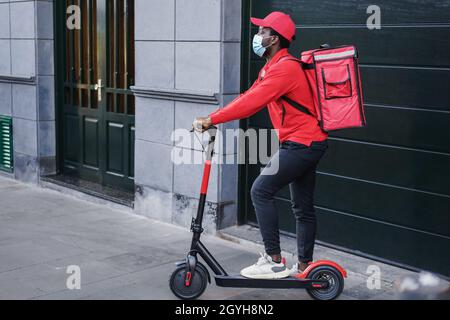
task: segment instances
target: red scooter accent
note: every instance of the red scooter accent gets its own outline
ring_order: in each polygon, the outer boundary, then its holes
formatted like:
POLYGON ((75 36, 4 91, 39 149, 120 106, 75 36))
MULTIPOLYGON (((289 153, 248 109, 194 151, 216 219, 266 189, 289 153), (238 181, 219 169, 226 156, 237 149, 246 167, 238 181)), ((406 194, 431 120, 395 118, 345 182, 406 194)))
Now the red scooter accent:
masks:
POLYGON ((211 170, 211 166, 212 164, 210 160, 206 160, 205 165, 204 171, 202 184, 201 189, 201 193, 202 195, 206 195, 207 194, 209 181, 211 170))
POLYGON ((299 275, 295 275, 295 278, 300 279, 307 279, 311 271, 316 268, 320 266, 329 266, 333 267, 339 271, 345 279, 346 277, 347 279, 347 273, 344 268, 343 268, 338 264, 332 261, 325 260, 321 260, 321 261, 314 262, 309 264, 309 265, 303 272, 298 274, 299 275))
POLYGON ((186 287, 189 287, 191 283, 192 276, 191 272, 187 272, 185 282, 186 287))

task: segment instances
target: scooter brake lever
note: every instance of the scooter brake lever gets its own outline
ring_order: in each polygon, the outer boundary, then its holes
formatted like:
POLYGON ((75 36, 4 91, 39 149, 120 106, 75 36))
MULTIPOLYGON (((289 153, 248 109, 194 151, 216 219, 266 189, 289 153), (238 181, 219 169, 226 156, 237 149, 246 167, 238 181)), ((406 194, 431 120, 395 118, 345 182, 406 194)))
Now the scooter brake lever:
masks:
MULTIPOLYGON (((216 129, 218 128, 214 126, 210 126, 209 128, 203 131, 203 133, 208 131, 212 129, 216 129)), ((191 133, 196 132, 195 128, 192 128, 189 132, 191 133)))

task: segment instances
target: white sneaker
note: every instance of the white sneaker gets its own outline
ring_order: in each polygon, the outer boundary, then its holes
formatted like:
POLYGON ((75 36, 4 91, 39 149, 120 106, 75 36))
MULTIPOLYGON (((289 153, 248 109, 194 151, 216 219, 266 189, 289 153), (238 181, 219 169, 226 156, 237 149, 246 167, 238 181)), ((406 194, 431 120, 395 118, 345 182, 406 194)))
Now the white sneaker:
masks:
POLYGON ((296 275, 302 274, 305 270, 306 272, 306 269, 302 271, 300 270, 299 269, 298 263, 295 263, 291 269, 290 270, 290 276, 293 277, 298 276, 296 275))
POLYGON ((298 268, 298 263, 295 263, 291 269, 290 270, 290 276, 293 277, 294 277, 300 273, 301 273, 298 268))
POLYGON ((247 268, 243 269, 240 273, 243 277, 254 279, 276 279, 287 278, 290 274, 290 270, 282 263, 277 263, 273 262, 271 257, 266 254, 261 253, 261 256, 257 262, 253 265, 247 268))

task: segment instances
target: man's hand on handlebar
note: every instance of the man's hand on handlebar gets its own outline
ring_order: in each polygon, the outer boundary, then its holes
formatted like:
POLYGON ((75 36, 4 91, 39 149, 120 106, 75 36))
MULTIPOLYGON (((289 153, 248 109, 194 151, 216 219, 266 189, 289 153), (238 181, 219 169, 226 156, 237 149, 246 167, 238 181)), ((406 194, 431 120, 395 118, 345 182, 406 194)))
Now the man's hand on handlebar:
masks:
POLYGON ((199 117, 195 119, 193 123, 193 129, 198 132, 203 133, 209 129, 212 125, 212 122, 210 117, 199 117))

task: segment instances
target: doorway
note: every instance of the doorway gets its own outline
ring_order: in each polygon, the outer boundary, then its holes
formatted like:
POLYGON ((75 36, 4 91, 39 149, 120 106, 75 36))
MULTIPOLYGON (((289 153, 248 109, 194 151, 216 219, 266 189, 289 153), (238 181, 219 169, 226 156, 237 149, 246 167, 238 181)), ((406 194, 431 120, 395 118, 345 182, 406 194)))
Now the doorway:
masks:
POLYGON ((134 85, 134 0, 66 0, 55 2, 56 72, 56 85, 58 128, 58 161, 61 174, 73 176, 104 186, 134 191, 135 97, 129 88, 134 85), (72 28, 67 27, 67 21, 75 12, 79 13, 78 27, 72 28))

